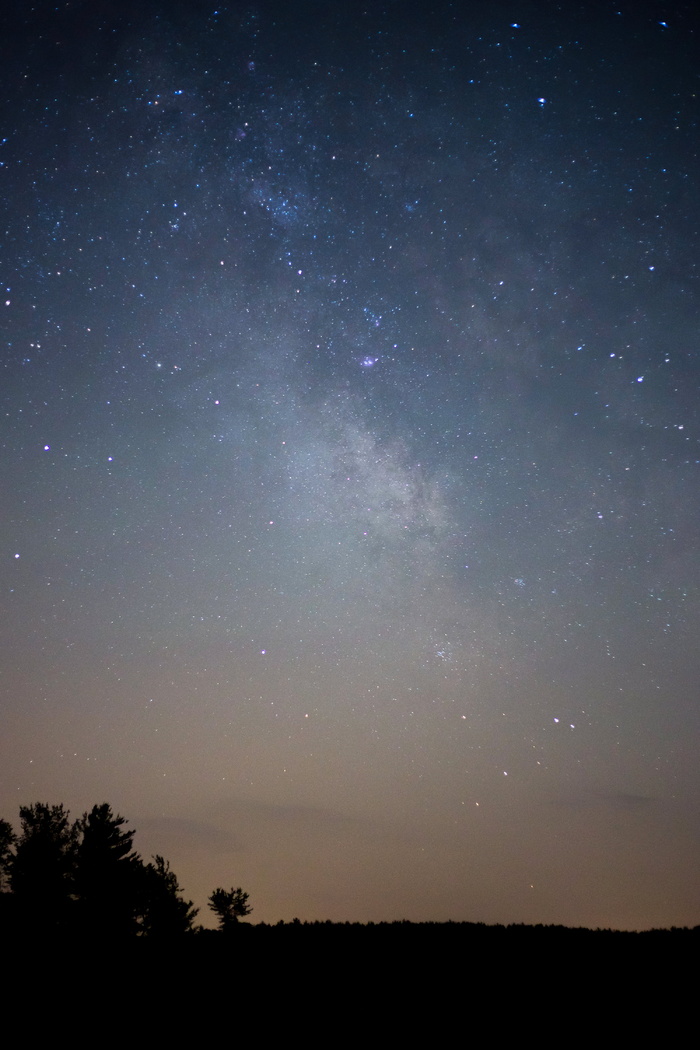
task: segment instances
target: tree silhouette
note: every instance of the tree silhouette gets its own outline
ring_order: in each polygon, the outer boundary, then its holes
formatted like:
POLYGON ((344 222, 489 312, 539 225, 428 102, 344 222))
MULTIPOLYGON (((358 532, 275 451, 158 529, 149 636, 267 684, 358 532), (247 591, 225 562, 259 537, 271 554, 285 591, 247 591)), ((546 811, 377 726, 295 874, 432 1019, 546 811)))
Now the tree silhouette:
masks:
POLYGON ((79 922, 84 929, 101 935, 122 936, 134 933, 138 930, 137 918, 139 899, 139 879, 142 862, 138 854, 132 850, 134 830, 123 830, 127 821, 119 815, 114 815, 109 805, 105 803, 95 806, 77 822, 79 840, 76 850, 74 888, 78 903, 79 922))
POLYGON ((181 895, 182 891, 175 874, 170 868, 169 864, 161 855, 156 855, 153 861, 142 867, 139 878, 140 886, 139 926, 142 933, 149 936, 161 938, 178 936, 191 931, 194 919, 198 912, 191 901, 185 901, 181 895))
POLYGON ((232 887, 229 891, 219 887, 212 893, 208 900, 209 907, 218 917, 220 930, 224 932, 229 931, 242 918, 250 914, 252 910, 248 903, 249 894, 243 891, 240 887, 236 888, 232 887))
POLYGON ((52 806, 37 802, 34 806, 20 807, 21 834, 17 842, 15 853, 10 865, 10 885, 24 920, 28 927, 36 932, 51 932, 66 925, 71 912, 77 836, 77 828, 69 819, 69 813, 62 805, 52 806))
POLYGON ((16 841, 16 837, 11 825, 3 819, 0 819, 0 892, 7 892, 10 888, 10 876, 11 866, 14 858, 13 847, 16 841))
POLYGON ((184 899, 176 876, 165 859, 159 855, 146 865, 133 848, 134 831, 126 828, 127 821, 102 802, 73 823, 63 806, 38 803, 20 808, 21 835, 17 839, 9 822, 0 820, 0 932, 40 936, 66 934, 91 935, 110 940, 132 936, 172 938, 191 931, 197 911, 192 902, 184 899))

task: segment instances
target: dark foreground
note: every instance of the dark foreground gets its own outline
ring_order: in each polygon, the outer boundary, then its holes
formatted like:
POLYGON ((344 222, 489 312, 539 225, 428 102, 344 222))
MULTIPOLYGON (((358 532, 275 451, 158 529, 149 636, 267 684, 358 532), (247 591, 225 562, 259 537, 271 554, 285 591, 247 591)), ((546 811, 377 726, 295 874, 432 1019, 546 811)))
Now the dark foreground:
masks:
POLYGON ((36 1032, 56 1021, 56 1002, 80 1018, 87 1039, 114 1028, 115 1037, 139 1029, 144 1037, 182 1041, 244 1038, 244 1042, 295 1037, 319 1046, 358 1040, 444 1043, 475 1041, 478 1045, 543 1038, 545 1045, 563 1045, 584 1032, 604 1040, 644 1035, 672 1045, 694 1008, 700 928, 659 930, 637 933, 535 926, 489 926, 465 923, 384 923, 372 925, 292 922, 273 925, 241 923, 228 935, 206 930, 170 942, 139 940, 108 945, 93 937, 71 942, 23 940, 3 947, 12 989, 6 1001, 29 1015, 36 1032))

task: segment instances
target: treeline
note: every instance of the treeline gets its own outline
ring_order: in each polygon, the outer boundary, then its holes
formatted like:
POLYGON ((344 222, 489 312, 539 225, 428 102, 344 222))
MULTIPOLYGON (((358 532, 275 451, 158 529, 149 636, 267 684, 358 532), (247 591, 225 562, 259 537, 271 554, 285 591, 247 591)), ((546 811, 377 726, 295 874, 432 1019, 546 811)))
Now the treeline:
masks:
MULTIPOLYGON (((73 822, 64 806, 39 803, 19 808, 20 830, 18 836, 9 822, 0 818, 0 938, 87 938, 105 943, 137 941, 172 944, 176 939, 207 950, 217 943, 226 951, 227 939, 194 924, 199 910, 186 898, 167 860, 158 854, 146 863, 133 847, 135 832, 107 803, 99 804, 73 822)), ((344 953, 352 943, 364 952, 371 945, 434 952, 438 944, 468 943, 481 951, 541 947, 549 952, 555 944, 581 950, 585 943, 596 954, 602 944, 638 954, 646 947, 658 954, 698 943, 700 928, 657 930, 635 933, 554 926, 494 926, 465 922, 393 922, 365 923, 305 922, 295 919, 287 923, 245 925, 248 951, 256 944, 266 952, 272 940, 280 948, 287 943, 297 951, 304 945, 313 953, 323 945, 342 944, 344 953)), ((209 896, 208 905, 217 918, 220 932, 230 934, 251 911, 247 894, 240 888, 218 888, 209 896)))
MULTIPOLYGON (((20 834, 16 835, 11 824, 0 818, 0 924, 5 934, 49 936, 73 935, 108 940, 138 938, 167 939, 178 938, 193 931, 198 909, 184 897, 176 876, 166 859, 158 854, 146 863, 133 848, 134 830, 106 803, 97 805, 74 822, 63 806, 40 803, 19 808, 20 834)), ((248 895, 239 888, 217 888, 208 900, 219 921, 220 930, 227 931, 249 912, 248 895)))

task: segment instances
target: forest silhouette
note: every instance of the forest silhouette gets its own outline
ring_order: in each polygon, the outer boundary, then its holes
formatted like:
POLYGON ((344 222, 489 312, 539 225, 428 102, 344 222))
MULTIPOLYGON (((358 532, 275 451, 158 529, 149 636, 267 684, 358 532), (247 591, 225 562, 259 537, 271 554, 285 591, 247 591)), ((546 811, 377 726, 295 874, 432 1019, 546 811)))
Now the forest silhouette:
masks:
POLYGON ((7 945, 53 944, 61 946, 66 959, 70 944, 102 947, 114 957, 130 944, 165 945, 191 958, 217 958, 245 940, 247 956, 267 959, 272 948, 278 958, 288 957, 296 967, 302 961, 329 957, 329 951, 350 967, 352 960, 387 957, 400 967, 413 958, 438 957, 467 949, 486 967, 498 967, 505 952, 509 958, 547 959, 563 953, 579 967, 605 958, 610 965, 639 965, 653 959, 657 967, 697 952, 700 929, 650 930, 640 933, 555 926, 499 925, 465 922, 348 922, 281 920, 275 924, 243 922, 250 914, 249 894, 240 887, 215 888, 207 902, 218 921, 217 931, 195 924, 199 910, 186 898, 168 861, 158 854, 146 862, 134 848, 135 830, 106 803, 98 804, 73 822, 64 806, 37 803, 19 808, 19 834, 8 821, 0 818, 0 936, 7 945))
MULTIPOLYGON (((127 821, 106 803, 98 804, 74 822, 63 805, 36 804, 19 808, 20 832, 17 836, 8 820, 0 819, 0 917, 5 934, 20 933, 33 938, 77 937, 113 941, 138 937, 174 939, 193 932, 198 909, 183 894, 177 878, 166 859, 158 854, 146 863, 132 846, 136 830, 127 828, 127 821)), ((213 891, 208 903, 219 920, 220 931, 228 932, 251 911, 247 894, 240 887, 227 890, 220 887, 213 891)))
POLYGON ((376 1040, 443 1045, 464 1029, 465 1019, 480 1042, 522 1040, 524 1024, 549 1025, 559 1046, 572 1026, 572 1002, 595 1027, 628 1043, 636 1025, 641 1039, 656 1023, 664 1045, 680 1043, 672 1031, 678 1003, 693 1003, 700 928, 626 932, 557 926, 497 925, 469 922, 352 922, 307 921, 249 922, 249 895, 240 887, 214 889, 207 902, 219 926, 211 930, 197 924, 198 909, 186 898, 168 861, 159 854, 145 861, 134 848, 135 831, 104 802, 73 821, 64 806, 38 803, 20 808, 19 831, 0 819, 0 940, 5 1001, 36 1037, 55 1040, 67 1021, 92 1044, 113 1026, 119 1039, 130 1029, 178 1045, 188 1038, 199 1044, 224 1038, 232 1019, 244 1038, 284 1038, 301 1026, 313 1045, 335 1045, 338 1030, 356 1027, 358 1041, 376 1040))

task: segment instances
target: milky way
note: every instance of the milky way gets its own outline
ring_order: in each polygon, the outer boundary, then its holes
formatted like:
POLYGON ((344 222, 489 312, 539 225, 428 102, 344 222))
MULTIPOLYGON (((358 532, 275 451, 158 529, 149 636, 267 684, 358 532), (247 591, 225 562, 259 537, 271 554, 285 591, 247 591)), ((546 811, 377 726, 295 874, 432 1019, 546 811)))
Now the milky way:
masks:
POLYGON ((698 352, 696 23, 687 4, 663 22, 651 5, 593 3, 542 14, 537 5, 435 4, 425 18, 405 5, 297 5, 41 4, 6 16, 0 183, 4 200, 2 394, 2 816, 34 801, 64 802, 75 815, 104 799, 132 821, 141 853, 163 852, 200 906, 215 885, 242 884, 258 918, 458 919, 646 927, 697 923, 698 352))

